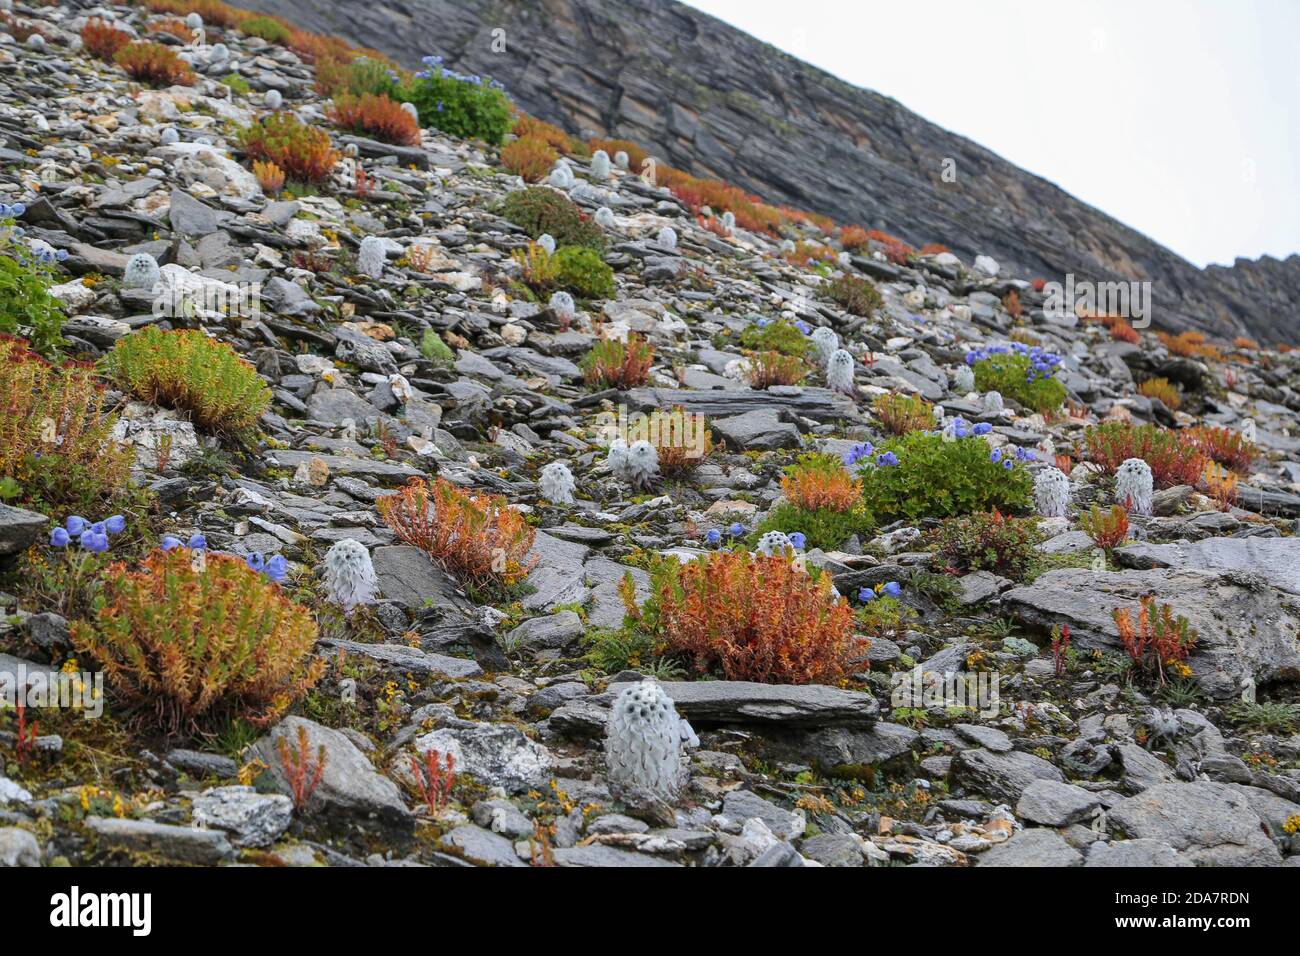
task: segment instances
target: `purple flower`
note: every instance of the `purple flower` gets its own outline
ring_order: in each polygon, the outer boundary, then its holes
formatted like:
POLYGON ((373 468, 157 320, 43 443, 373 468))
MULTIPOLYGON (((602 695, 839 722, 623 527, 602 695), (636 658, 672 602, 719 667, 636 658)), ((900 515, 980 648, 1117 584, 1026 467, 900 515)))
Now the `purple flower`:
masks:
POLYGON ((71 537, 68 532, 62 527, 57 526, 51 530, 49 540, 52 547, 62 548, 68 546, 71 541, 71 537))
POLYGON ((897 466, 900 462, 897 456, 893 451, 882 453, 876 457, 876 462, 878 466, 885 467, 897 466))
POLYGON ((993 427, 988 423, 979 423, 973 426, 972 434, 978 436, 984 435, 990 433, 993 427))
POLYGON ((843 459, 846 466, 851 466, 863 459, 870 457, 874 452, 874 445, 870 442, 863 442, 853 446, 844 454, 843 459))
POLYGON ((1010 470, 1014 468, 1014 460, 1008 459, 1003 462, 1003 466, 1004 470, 1010 470))
POLYGON ((745 531, 743 524, 736 522, 729 526, 728 533, 733 537, 738 537, 743 535, 745 531))
POLYGON ((790 543, 794 548, 802 550, 806 544, 806 536, 800 532, 793 532, 788 535, 790 543))
POLYGON ((993 463, 998 464, 1002 459, 1002 450, 999 448, 993 448, 989 455, 989 460, 993 463))
POLYGON ((245 558, 247 566, 251 569, 258 572, 264 571, 266 564, 264 556, 261 552, 251 552, 245 558))
POLYGON ((287 561, 283 555, 277 554, 268 559, 265 564, 264 572, 269 579, 273 582, 279 584, 287 577, 288 569, 287 561))
POLYGON ((168 552, 174 549, 182 546, 182 542, 174 536, 170 535, 166 535, 161 539, 160 546, 164 552, 168 552))
POLYGON ((875 600, 877 596, 875 591, 868 587, 861 587, 858 596, 860 602, 865 603, 869 603, 875 600))
POLYGON ((196 533, 188 539, 187 547, 194 550, 206 550, 208 546, 205 537, 202 533, 196 533))
POLYGON ((796 320, 794 324, 795 326, 802 334, 807 335, 811 332, 811 326, 806 322, 802 320, 796 320))
POLYGON ((708 545, 715 546, 721 541, 721 532, 717 529, 711 529, 706 533, 705 540, 708 545))
POLYGON ((87 528, 88 523, 84 518, 75 515, 67 518, 65 525, 67 532, 73 536, 79 536, 87 528))
POLYGON ((885 595, 896 598, 900 596, 902 591, 901 587, 897 581, 890 581, 885 584, 882 590, 885 595))
POLYGON ((82 549, 95 553, 101 553, 107 551, 109 546, 107 535, 103 533, 98 533, 88 529, 81 534, 79 538, 79 544, 82 549))
POLYGON ((92 523, 89 527, 90 530, 97 535, 103 534, 107 535, 107 529, 105 523, 102 521, 92 523))
POLYGON ((119 514, 111 516, 103 522, 108 533, 113 535, 121 533, 125 527, 125 517, 119 514))

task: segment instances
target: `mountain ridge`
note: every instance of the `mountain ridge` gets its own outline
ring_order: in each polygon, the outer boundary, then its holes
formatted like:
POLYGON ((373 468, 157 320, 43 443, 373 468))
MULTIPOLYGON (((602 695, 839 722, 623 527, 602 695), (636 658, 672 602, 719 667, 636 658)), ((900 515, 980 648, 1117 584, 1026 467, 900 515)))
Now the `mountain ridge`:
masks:
POLYGON ((1149 237, 964 136, 942 129, 883 94, 857 87, 700 11, 669 0, 414 0, 338 5, 319 0, 255 0, 249 6, 341 35, 414 66, 425 53, 440 53, 454 69, 491 75, 504 83, 521 107, 572 132, 633 139, 678 168, 734 183, 772 202, 790 204, 898 235, 915 245, 937 240, 967 260, 985 253, 1022 278, 1152 281, 1155 324, 1176 331, 1192 328, 1229 338, 1245 334, 1269 341, 1286 341, 1293 333, 1300 296, 1300 258, 1237 260, 1233 266, 1197 267, 1149 237), (956 182, 943 181, 944 160, 956 163, 956 182), (494 52, 494 30, 505 30, 506 51, 494 52), (427 22, 440 28, 433 37, 421 27, 427 22))

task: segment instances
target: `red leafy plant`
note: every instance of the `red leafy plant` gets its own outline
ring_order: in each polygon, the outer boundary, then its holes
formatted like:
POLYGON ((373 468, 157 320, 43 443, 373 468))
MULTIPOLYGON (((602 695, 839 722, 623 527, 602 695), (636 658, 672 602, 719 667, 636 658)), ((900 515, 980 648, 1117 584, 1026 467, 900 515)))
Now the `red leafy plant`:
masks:
POLYGON ((1145 675, 1155 677, 1162 686, 1166 682, 1165 671, 1168 667, 1179 676, 1187 677, 1191 672, 1185 661, 1197 642, 1197 636, 1184 616, 1175 616, 1171 606, 1157 603, 1152 595, 1141 598, 1141 606, 1135 623, 1129 608, 1116 608, 1112 613, 1122 644, 1132 660, 1145 675))

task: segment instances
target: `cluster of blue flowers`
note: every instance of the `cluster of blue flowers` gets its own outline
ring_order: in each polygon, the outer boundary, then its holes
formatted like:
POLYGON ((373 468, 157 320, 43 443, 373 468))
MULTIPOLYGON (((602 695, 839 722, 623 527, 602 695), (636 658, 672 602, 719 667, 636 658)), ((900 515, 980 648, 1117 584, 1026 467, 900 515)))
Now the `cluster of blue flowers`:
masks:
POLYGON ((874 601, 880 596, 886 596, 896 598, 901 596, 902 590, 901 585, 896 581, 890 581, 872 588, 863 586, 859 591, 858 597, 859 601, 865 604, 874 601))
POLYGON ((0 219, 16 218, 22 216, 26 210, 25 204, 19 203, 11 205, 0 203, 0 219))
MULTIPOLYGON (((288 573, 288 564, 283 555, 277 554, 268 558, 261 552, 252 552, 243 557, 249 569, 263 574, 271 581, 278 584, 284 581, 288 573)), ((207 550, 208 546, 205 536, 201 533, 195 533, 185 543, 175 536, 167 535, 162 538, 160 545, 163 551, 169 551, 181 547, 186 547, 192 550, 207 550)))
POLYGON ((1045 350, 1040 346, 1031 346, 1016 342, 1006 344, 990 345, 967 352, 965 358, 966 363, 972 366, 995 355, 1014 353, 1027 356, 1030 362, 1026 377, 1028 382, 1033 382, 1039 377, 1052 378, 1056 369, 1062 362, 1062 356, 1045 350))
POLYGON ((870 463, 874 460, 874 464, 879 467, 893 467, 899 465, 899 459, 896 453, 890 451, 877 453, 874 445, 870 442, 863 442, 854 445, 842 456, 845 466, 850 467, 863 461, 870 463))
POLYGON ((115 515, 101 521, 91 522, 80 516, 74 516, 67 518, 63 525, 57 525, 50 532, 49 541, 51 546, 61 548, 70 546, 74 541, 82 550, 93 553, 102 553, 108 551, 110 544, 110 537, 121 533, 125 527, 125 518, 121 515, 115 515))
POLYGON ((1002 448, 995 448, 990 451, 990 461, 995 464, 1001 463, 1005 470, 1011 470, 1017 461, 1025 462, 1036 460, 1036 454, 1031 450, 1016 446, 1013 458, 1010 454, 1004 455, 1002 448))
MULTIPOLYGON (((717 529, 710 529, 705 536, 705 542, 710 546, 718 546, 724 540, 724 532, 717 529)), ((725 538, 736 539, 742 537, 746 532, 745 526, 738 521, 729 526, 725 533, 725 538)), ((787 535, 792 546, 798 550, 803 550, 806 545, 806 537, 803 533, 795 531, 787 535)))
MULTIPOLYGON (((961 439, 971 436, 982 436, 991 433, 992 427, 989 423, 977 423, 972 425, 959 416, 948 420, 945 426, 951 433, 954 438, 961 439)), ((945 428, 940 428, 938 433, 943 433, 945 428)))
POLYGON ((431 55, 422 58, 422 63, 428 68, 413 75, 418 79, 423 79, 447 77, 454 80, 476 86, 486 85, 490 88, 505 91, 504 86, 496 80, 475 75, 462 74, 444 65, 442 56, 431 55))
MULTIPOLYGON (((29 250, 36 260, 43 264, 49 264, 65 261, 68 257, 67 251, 62 249, 54 250, 43 248, 34 248, 29 250)), ((11 205, 0 203, 0 220, 16 219, 24 214, 26 210, 25 204, 19 203, 11 205)), ((20 227, 15 226, 6 230, 7 235, 17 238, 24 236, 26 232, 20 227)))

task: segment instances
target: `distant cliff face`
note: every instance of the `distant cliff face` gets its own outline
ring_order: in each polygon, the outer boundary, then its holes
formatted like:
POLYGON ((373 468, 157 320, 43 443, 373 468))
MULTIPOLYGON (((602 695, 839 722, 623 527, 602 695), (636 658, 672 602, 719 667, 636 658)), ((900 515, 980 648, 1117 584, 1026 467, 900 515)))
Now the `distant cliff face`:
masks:
POLYGON ((979 252, 991 255, 1019 277, 1151 280, 1156 325, 1173 329, 1193 327, 1221 335, 1247 334, 1268 342, 1300 340, 1300 255, 1200 270, 1153 241, 962 137, 935 126, 888 98, 854 87, 702 13, 669 0, 369 0, 343 3, 330 0, 245 0, 244 5, 281 15, 305 28, 338 34, 356 44, 381 50, 406 65, 417 66, 421 56, 438 52, 451 67, 500 79, 524 110, 571 130, 636 140, 674 166, 741 185, 769 201, 826 213, 839 222, 883 229, 913 243, 941 242, 968 261, 979 252), (504 30, 506 52, 494 52, 494 30, 504 30), (955 162, 955 182, 944 181, 945 159, 955 162))

